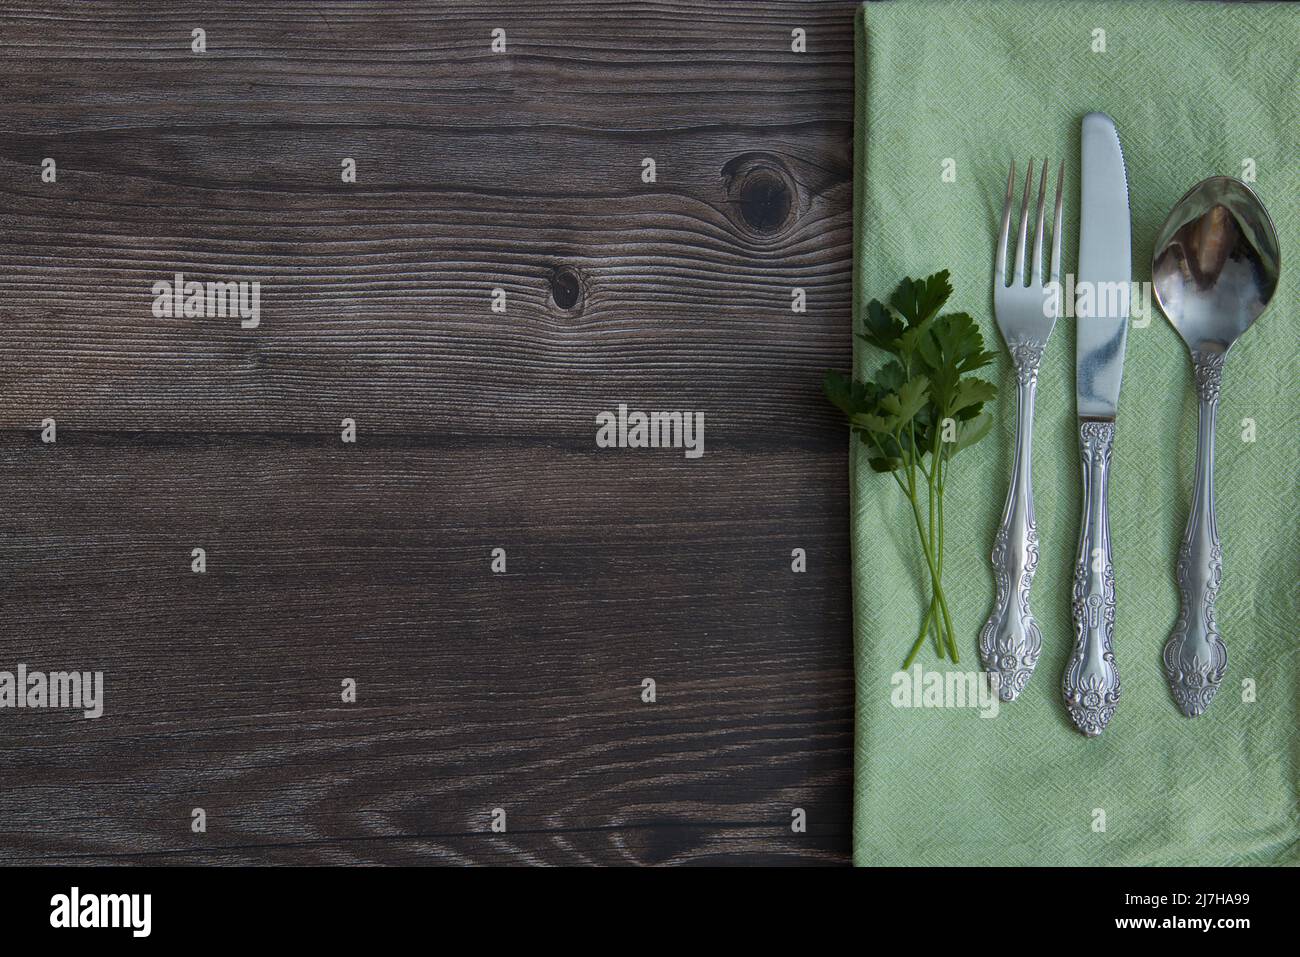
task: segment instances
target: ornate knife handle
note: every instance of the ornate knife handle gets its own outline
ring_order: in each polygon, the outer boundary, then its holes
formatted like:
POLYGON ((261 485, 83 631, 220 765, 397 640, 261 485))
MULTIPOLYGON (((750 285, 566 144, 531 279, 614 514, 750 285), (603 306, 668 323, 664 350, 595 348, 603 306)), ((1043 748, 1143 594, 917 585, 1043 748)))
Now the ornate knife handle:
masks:
POLYGON ((1184 714, 1191 718, 1204 713, 1217 692, 1227 667, 1226 647, 1216 628, 1215 603, 1222 575, 1222 550, 1216 526, 1214 484, 1214 434, 1224 353, 1195 352, 1193 357, 1199 402, 1198 448, 1193 499, 1184 538, 1179 550, 1176 575, 1180 596, 1180 614, 1163 651, 1165 672, 1174 699, 1184 714))
POLYGON ((1113 652, 1113 634, 1116 608, 1108 504, 1109 478, 1115 423, 1108 420, 1085 420, 1080 423, 1080 444, 1083 479, 1083 504, 1079 553, 1074 576, 1072 612, 1075 630, 1075 644, 1064 675, 1063 688, 1067 708, 1076 727, 1087 736, 1100 735, 1112 717, 1121 692, 1119 677, 1113 652))
POLYGON ((1041 633, 1029 605, 1029 592, 1039 558, 1031 479, 1031 449, 1034 406, 1039 365, 1044 349, 1043 343, 1024 342, 1010 348, 1018 379, 1016 433, 1012 474, 1001 523, 995 537, 991 557, 996 585, 995 605, 979 636, 980 655, 984 670, 996 679, 999 698, 1004 701, 1013 701, 1024 688, 1032 674, 1041 650, 1041 633))

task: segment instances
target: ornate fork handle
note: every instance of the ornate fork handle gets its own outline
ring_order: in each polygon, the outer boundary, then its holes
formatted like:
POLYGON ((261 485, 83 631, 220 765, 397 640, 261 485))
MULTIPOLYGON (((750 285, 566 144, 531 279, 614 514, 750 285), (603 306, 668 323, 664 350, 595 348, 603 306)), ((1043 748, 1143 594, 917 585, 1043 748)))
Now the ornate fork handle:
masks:
POLYGON ((1119 677, 1113 652, 1113 635, 1116 605, 1108 509, 1109 478, 1115 423, 1108 420, 1087 420, 1080 423, 1080 443, 1083 477, 1083 507, 1079 553, 1074 576, 1072 612, 1075 630, 1075 644, 1064 675, 1063 686, 1067 709, 1078 730, 1089 736, 1100 735, 1112 717, 1121 692, 1119 677))
POLYGON ((1193 358, 1199 402, 1198 448, 1193 499, 1184 538, 1179 550, 1176 575, 1180 596, 1180 614, 1163 651, 1165 672, 1174 699, 1185 715, 1192 717, 1203 714, 1214 697, 1226 672, 1227 660, 1226 647, 1216 628, 1215 603, 1222 575, 1222 551, 1216 525, 1214 485, 1214 433, 1224 357, 1224 352, 1193 352, 1193 358))
POLYGON ((995 678, 1000 699, 1013 701, 1026 686, 1041 651, 1041 633, 1029 605, 1029 593, 1039 557, 1031 481, 1031 442, 1038 371, 1045 344, 1030 340, 1009 346, 1018 377, 1016 432, 1012 474, 1004 510, 991 555, 997 590, 994 607, 980 634, 979 645, 984 670, 995 678))

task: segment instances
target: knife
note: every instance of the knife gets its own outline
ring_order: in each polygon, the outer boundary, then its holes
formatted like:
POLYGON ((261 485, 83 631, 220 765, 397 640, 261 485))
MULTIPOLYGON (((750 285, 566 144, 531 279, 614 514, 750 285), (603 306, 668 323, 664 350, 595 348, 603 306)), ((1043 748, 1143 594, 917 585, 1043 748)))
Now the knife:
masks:
POLYGON ((1082 119, 1081 151, 1080 228, 1076 292, 1076 395, 1082 475, 1083 508, 1071 603, 1076 641, 1062 681, 1066 705, 1075 726, 1088 737, 1100 735, 1112 717, 1122 689, 1112 647, 1116 608, 1108 501, 1116 413, 1126 341, 1131 276, 1130 219, 1125 162, 1114 121, 1104 113, 1093 112, 1082 119))

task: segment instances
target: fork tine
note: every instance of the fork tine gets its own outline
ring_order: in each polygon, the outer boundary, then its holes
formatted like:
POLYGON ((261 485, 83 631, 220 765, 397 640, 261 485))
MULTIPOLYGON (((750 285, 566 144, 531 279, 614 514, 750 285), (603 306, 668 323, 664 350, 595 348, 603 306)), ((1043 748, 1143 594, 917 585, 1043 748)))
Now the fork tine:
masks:
POLYGON ((1044 159, 1042 167, 1041 180, 1039 186, 1037 212, 1030 277, 1029 284, 1033 286, 1041 286, 1043 277, 1043 258, 1045 201, 1046 189, 1048 178, 1048 160, 1044 159))
POLYGON ((1062 196, 1064 161, 1062 160, 1059 168, 1055 202, 1054 219, 1052 237, 1050 271, 1050 281, 1059 282, 1061 252, 1062 214, 1062 196))
POLYGON ((1028 214, 1033 174, 1033 162, 1031 158, 1027 169, 1020 221, 1018 243, 1016 251, 1012 281, 1012 285, 1025 285, 1024 270, 1026 254, 1028 214))
POLYGON ((1000 230, 995 260, 995 273, 997 284, 1004 287, 1007 283, 1006 272, 1006 261, 1008 248, 1009 230, 1012 207, 1012 194, 1015 175, 1015 166, 1013 158, 1008 179, 1000 230))

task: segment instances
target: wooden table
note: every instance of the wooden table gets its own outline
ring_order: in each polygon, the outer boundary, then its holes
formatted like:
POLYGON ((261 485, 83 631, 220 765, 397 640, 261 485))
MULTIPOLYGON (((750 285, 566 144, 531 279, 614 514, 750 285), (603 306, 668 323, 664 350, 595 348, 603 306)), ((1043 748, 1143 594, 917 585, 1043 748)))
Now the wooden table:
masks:
POLYGON ((849 852, 852 699, 845 432, 819 391, 824 369, 849 367, 853 3, 476 3, 6 3, 0 16, 0 306, 3 385, 0 669, 103 671, 104 716, 65 709, 0 709, 0 863, 847 863, 849 852), (704 412, 705 455, 689 460, 680 449, 597 449, 595 416, 618 408, 704 412), (260 325, 249 330, 232 317, 155 318, 152 285, 179 272, 189 281, 260 281, 260 325))

